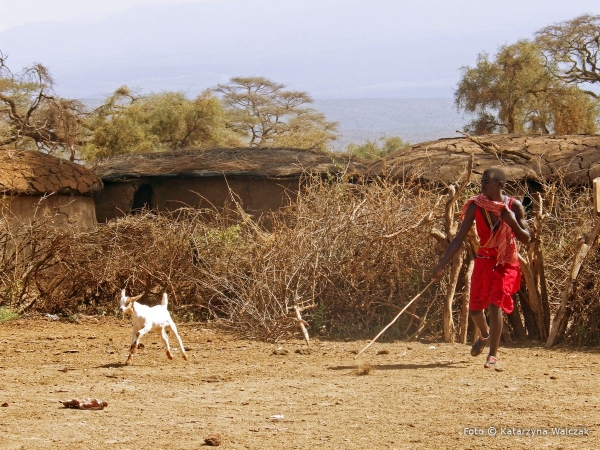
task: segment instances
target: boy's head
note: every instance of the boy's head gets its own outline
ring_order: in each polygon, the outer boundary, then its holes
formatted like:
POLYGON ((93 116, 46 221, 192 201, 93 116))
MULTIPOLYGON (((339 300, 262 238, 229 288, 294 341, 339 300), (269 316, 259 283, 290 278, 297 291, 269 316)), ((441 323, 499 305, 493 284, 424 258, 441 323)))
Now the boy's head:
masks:
POLYGON ((501 169, 496 167, 492 167, 485 170, 482 175, 481 186, 481 193, 491 199, 500 195, 505 184, 506 180, 506 175, 501 169))
POLYGON ((505 183, 506 181, 506 176, 503 170, 499 168, 495 167, 494 167, 486 169, 483 173, 483 175, 488 174, 489 177, 502 182, 505 183))

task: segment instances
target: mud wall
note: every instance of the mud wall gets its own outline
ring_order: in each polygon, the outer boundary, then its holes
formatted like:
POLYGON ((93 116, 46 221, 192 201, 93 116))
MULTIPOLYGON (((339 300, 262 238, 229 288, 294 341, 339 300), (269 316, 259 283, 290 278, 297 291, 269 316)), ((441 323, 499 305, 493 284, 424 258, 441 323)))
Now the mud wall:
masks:
MULTIPOLYGON (((97 224, 96 213, 94 205, 94 200, 91 196, 63 195, 51 195, 46 197, 25 195, 18 195, 16 196, 5 196, 1 198, 2 205, 8 209, 9 217, 27 221, 32 221, 45 215, 49 215, 57 226, 68 221, 76 223, 79 229, 84 230, 94 228, 97 224)), ((0 210, 0 216, 4 214, 0 210)))
POLYGON ((179 178, 175 179, 161 178, 149 178, 123 182, 115 182, 105 181, 103 191, 95 195, 96 205, 96 212, 99 223, 130 213, 136 201, 136 194, 143 185, 146 192, 149 185, 152 193, 149 206, 156 208, 160 211, 173 211, 182 207, 207 208, 215 207, 220 209, 235 198, 248 214, 258 217, 263 213, 276 210, 296 199, 299 186, 299 179, 276 179, 237 177, 233 178, 217 177, 206 177, 202 178, 179 178))

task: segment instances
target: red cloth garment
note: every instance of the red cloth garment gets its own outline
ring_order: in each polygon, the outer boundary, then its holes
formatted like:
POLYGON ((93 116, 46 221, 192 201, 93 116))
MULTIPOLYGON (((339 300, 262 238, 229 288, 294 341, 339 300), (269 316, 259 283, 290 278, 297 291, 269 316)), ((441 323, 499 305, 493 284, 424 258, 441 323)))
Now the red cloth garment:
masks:
MULTIPOLYGON (((497 264, 502 265, 508 263, 513 263, 518 261, 518 249, 515 236, 512 230, 500 217, 502 210, 507 206, 512 206, 513 199, 509 197, 509 203, 493 201, 482 194, 468 200, 463 207, 461 213, 461 219, 463 219, 469 204, 474 203, 479 207, 484 209, 496 215, 500 221, 495 229, 493 233, 483 220, 480 213, 480 222, 485 225, 482 227, 478 225, 477 228, 481 246, 489 249, 496 248, 497 256, 497 264)), ((476 212, 476 224, 477 222, 477 211, 476 212)))
POLYGON ((499 307, 507 314, 512 313, 514 306, 512 295, 519 290, 521 281, 521 273, 519 263, 509 263, 502 265, 497 265, 494 257, 480 257, 478 256, 475 261, 472 277, 470 296, 469 309, 473 311, 484 310, 492 303, 499 307))
POLYGON ((507 198, 508 202, 493 202, 484 196, 480 195, 466 202, 462 212, 463 217, 469 204, 474 201, 477 206, 475 213, 475 221, 477 232, 481 245, 478 251, 472 276, 469 309, 475 311, 486 309, 491 303, 497 305, 507 314, 512 313, 514 306, 512 295, 520 289, 521 275, 518 259, 518 250, 514 233, 506 223, 500 219, 494 230, 486 223, 482 212, 483 208, 499 217, 505 206, 512 207, 513 198, 507 198))

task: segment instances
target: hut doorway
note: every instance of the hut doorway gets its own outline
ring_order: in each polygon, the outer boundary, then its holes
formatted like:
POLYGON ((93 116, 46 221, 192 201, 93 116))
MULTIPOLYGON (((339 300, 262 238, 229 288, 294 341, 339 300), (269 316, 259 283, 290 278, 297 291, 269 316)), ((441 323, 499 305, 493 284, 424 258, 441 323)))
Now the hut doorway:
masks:
POLYGON ((151 209, 154 207, 153 202, 154 193, 150 184, 142 184, 135 192, 131 209, 131 214, 138 214, 141 210, 146 209, 151 209))

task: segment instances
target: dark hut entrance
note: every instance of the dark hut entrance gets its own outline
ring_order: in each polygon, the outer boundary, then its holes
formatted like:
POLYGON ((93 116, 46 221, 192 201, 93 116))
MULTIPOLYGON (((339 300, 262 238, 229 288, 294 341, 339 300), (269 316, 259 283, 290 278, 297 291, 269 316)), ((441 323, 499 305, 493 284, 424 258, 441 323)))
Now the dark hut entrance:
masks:
POLYGON ((152 209, 154 206, 152 201, 154 194, 152 188, 150 184, 144 184, 139 187, 135 193, 131 209, 132 214, 138 214, 141 210, 146 209, 152 209))

